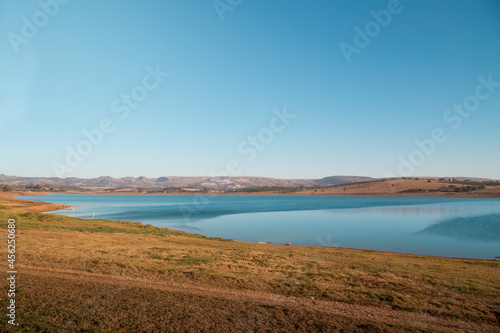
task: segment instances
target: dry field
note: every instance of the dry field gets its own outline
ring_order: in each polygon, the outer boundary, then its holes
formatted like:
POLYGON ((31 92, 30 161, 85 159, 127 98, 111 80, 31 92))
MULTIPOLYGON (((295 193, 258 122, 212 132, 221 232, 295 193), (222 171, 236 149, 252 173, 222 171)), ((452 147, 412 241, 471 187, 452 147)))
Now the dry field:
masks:
POLYGON ((297 195, 314 195, 337 196, 351 196, 362 195, 385 196, 442 196, 465 197, 500 197, 500 186, 488 186, 484 189, 478 190, 471 192, 431 192, 443 187, 453 185, 460 187, 463 185, 442 182, 435 180, 430 181, 419 179, 420 180, 410 179, 396 179, 377 182, 342 185, 323 189, 302 191, 293 193, 297 195), (410 190, 417 190, 424 190, 421 192, 404 192, 410 190))
MULTIPOLYGON (((41 332, 218 332, 292 332, 386 332, 500 332, 500 262, 491 260, 469 260, 419 256, 334 248, 284 246, 246 243, 194 235, 135 223, 80 219, 26 211, 39 211, 42 204, 1 197, 0 218, 2 240, 6 240, 7 218, 15 218, 17 222, 18 259, 17 329, 11 329, 4 318, 2 329, 6 331, 41 332)), ((2 279, 3 294, 0 298, 0 307, 7 308, 6 280, 2 279)), ((0 267, 6 272, 6 259, 0 267)))

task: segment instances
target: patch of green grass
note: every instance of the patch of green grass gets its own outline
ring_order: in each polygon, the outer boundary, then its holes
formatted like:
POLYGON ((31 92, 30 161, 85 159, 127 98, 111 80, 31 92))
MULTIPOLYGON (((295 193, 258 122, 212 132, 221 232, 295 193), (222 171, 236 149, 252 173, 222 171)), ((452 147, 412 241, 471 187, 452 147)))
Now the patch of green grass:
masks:
POLYGON ((5 205, 1 205, 0 203, 0 210, 11 210, 11 207, 5 205))
POLYGON ((259 265, 263 266, 267 266, 268 264, 268 260, 264 258, 254 258, 251 260, 259 265))
POLYGON ((151 252, 147 254, 148 258, 159 260, 163 260, 164 258, 163 256, 157 253, 151 253, 151 252))
POLYGON ((210 263, 214 260, 210 257, 194 257, 190 255, 186 255, 181 258, 174 261, 175 264, 192 266, 201 265, 206 263, 210 263))

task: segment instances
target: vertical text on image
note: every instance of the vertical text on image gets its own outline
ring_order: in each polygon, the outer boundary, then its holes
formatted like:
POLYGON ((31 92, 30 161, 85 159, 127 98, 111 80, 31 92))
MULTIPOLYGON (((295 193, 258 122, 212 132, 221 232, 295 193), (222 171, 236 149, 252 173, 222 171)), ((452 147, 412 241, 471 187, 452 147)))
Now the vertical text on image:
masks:
POLYGON ((9 318, 8 323, 12 325, 19 325, 15 323, 16 315, 16 279, 17 275, 16 264, 16 219, 8 219, 8 233, 7 250, 8 254, 7 256, 8 266, 7 275, 8 275, 7 279, 9 287, 7 295, 9 300, 7 308, 7 317, 9 318))

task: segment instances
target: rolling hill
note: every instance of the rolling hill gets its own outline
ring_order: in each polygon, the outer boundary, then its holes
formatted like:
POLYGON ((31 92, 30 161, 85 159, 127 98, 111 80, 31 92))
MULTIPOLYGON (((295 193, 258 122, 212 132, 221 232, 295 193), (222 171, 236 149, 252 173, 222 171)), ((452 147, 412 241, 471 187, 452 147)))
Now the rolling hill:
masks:
POLYGON ((123 187, 144 188, 151 188, 158 187, 162 188, 177 187, 204 187, 216 189, 226 190, 259 187, 285 187, 318 186, 335 185, 347 183, 360 182, 373 180, 375 179, 370 177, 348 176, 333 176, 320 179, 282 179, 262 177, 177 177, 173 176, 156 178, 138 177, 131 177, 115 178, 107 176, 89 179, 80 178, 32 177, 18 177, 14 176, 0 175, 0 185, 22 186, 31 185, 48 185, 67 186, 87 188, 119 188, 123 187))

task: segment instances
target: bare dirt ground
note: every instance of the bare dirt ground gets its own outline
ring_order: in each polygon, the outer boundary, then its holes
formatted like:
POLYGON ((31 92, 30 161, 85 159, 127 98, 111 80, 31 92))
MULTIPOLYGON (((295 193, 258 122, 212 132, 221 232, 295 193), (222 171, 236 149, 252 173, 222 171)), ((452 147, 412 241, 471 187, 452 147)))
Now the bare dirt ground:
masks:
MULTIPOLYGON (((61 331, 77 331, 86 327, 93 327, 103 331, 172 332, 212 331, 227 332, 288 332, 292 331, 313 332, 381 332, 385 331, 406 332, 500 332, 500 328, 486 324, 469 322, 458 319, 437 318, 424 313, 412 313, 385 308, 283 296, 270 293, 198 286, 173 282, 161 283, 125 277, 115 277, 69 270, 51 270, 34 267, 21 267, 24 291, 20 310, 23 316, 23 307, 30 303, 29 315, 35 317, 48 311, 53 314, 55 321, 60 312, 68 312, 72 315, 61 323, 61 331), (80 290, 82 294, 75 296, 74 289, 80 290), (116 316, 108 320, 108 312, 116 316)), ((53 325, 41 322, 39 329, 49 328, 53 325)))

